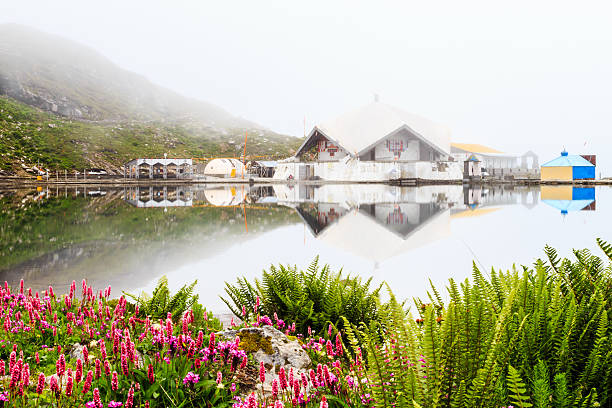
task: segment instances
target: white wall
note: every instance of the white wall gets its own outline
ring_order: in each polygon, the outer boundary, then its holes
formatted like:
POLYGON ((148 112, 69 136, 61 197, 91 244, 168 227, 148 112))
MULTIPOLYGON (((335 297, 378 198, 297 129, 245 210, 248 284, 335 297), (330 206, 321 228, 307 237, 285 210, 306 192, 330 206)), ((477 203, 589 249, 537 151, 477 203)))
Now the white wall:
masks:
MULTIPOLYGON (((387 162, 360 161, 352 158, 338 162, 310 163, 309 165, 314 166, 314 175, 322 180, 335 181, 354 181, 358 182, 373 181, 385 181, 398 178, 415 178, 427 180, 463 180, 463 163, 455 162, 387 162)), ((296 181, 299 176, 299 166, 305 165, 301 163, 280 163, 273 179, 285 180, 291 175, 296 181)))

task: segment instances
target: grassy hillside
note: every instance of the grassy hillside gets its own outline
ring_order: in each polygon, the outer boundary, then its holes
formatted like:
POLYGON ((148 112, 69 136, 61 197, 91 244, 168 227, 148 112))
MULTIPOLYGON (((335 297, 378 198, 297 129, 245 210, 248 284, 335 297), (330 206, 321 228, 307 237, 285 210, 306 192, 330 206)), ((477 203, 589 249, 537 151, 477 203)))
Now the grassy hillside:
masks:
MULTIPOLYGON (((122 163, 136 157, 159 157, 166 153, 170 156, 185 157, 235 156, 242 153, 245 129, 236 128, 218 129, 195 123, 189 124, 126 121, 109 123, 78 121, 56 116, 28 106, 11 98, 0 96, 0 171, 10 174, 18 172, 39 162, 46 168, 64 170, 81 169, 87 167, 99 167, 117 171, 122 163)), ((290 156, 301 143, 300 139, 263 130, 249 130, 247 151, 248 155, 269 155, 283 157, 290 156)))
POLYGON ((38 163, 49 170, 69 170, 95 167, 117 172, 122 164, 132 158, 168 155, 176 157, 234 157, 242 154, 245 131, 249 136, 247 155, 290 156, 300 143, 299 139, 274 133, 254 123, 235 116, 212 104, 186 97, 152 83, 143 76, 123 69, 96 51, 80 43, 15 24, 1 24, 0 29, 0 175, 20 173, 38 163))

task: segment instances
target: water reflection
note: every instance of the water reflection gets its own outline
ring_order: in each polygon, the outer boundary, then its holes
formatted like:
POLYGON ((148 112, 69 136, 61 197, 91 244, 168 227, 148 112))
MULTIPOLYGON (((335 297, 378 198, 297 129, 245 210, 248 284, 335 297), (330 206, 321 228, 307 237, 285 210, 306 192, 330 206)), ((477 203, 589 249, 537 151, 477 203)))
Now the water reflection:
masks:
MULTIPOLYGON (((531 261, 547 243, 579 247, 594 242, 596 226, 604 226, 609 217, 604 211, 598 223, 592 223, 578 213, 559 219, 557 210, 565 214, 577 209, 590 211, 594 216, 596 190, 563 186, 539 187, 505 185, 476 187, 457 185, 410 187, 359 184, 293 185, 217 185, 130 187, 115 188, 96 186, 63 187, 0 191, 0 279, 16 284, 24 277, 34 287, 43 288, 51 284, 63 289, 74 279, 87 278, 96 286, 111 284, 119 291, 149 290, 159 276, 166 274, 175 287, 197 278, 201 281, 202 295, 214 300, 222 292, 223 282, 245 274, 254 276, 271 263, 295 263, 303 266, 319 253, 323 260, 365 275, 378 274, 408 287, 404 276, 433 276, 435 271, 455 270, 460 265, 469 269, 472 259, 485 266, 531 261), (414 267, 419 273, 409 273, 414 267), (582 241, 574 242, 580 234, 582 241)), ((596 194, 610 195, 611 189, 601 189, 596 194)))
POLYGON ((541 186, 541 193, 542 201, 558 210, 564 215, 574 211, 594 211, 596 207, 595 187, 578 187, 567 185, 563 186, 541 186))

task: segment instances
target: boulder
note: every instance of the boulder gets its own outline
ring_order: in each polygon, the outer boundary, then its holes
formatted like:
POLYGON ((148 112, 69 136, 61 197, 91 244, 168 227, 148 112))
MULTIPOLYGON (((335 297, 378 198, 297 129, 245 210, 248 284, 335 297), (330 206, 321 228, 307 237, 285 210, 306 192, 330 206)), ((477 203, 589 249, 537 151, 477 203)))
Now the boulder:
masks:
POLYGON ((230 330, 217 333, 217 336, 229 340, 233 340, 236 336, 240 337, 240 348, 252 356, 258 367, 262 361, 266 370, 266 380, 264 384, 264 390, 269 391, 274 376, 275 379, 279 369, 283 366, 288 375, 292 368, 295 376, 299 376, 300 373, 305 372, 311 367, 312 363, 307 353, 302 348, 298 340, 294 338, 290 338, 280 331, 271 326, 264 326, 262 327, 253 327, 243 328, 239 330, 230 330))

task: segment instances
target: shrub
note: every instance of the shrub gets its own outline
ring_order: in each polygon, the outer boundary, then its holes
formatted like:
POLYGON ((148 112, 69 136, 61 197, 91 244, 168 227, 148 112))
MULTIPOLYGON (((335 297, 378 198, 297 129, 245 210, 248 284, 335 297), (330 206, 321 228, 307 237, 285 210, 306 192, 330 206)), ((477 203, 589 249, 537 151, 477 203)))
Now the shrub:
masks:
MULTIPOLYGON (((459 285, 451 278, 447 289, 451 300, 445 305, 434 287, 427 303, 416 301, 417 319, 408 316, 392 294, 389 303, 380 310, 379 329, 387 334, 382 338, 372 335, 371 328, 365 325, 346 327, 354 355, 361 355, 361 347, 367 348, 367 382, 376 407, 400 406, 443 407, 495 407, 512 405, 516 407, 583 406, 598 406, 612 403, 612 347, 609 321, 612 310, 608 301, 612 292, 611 266, 584 250, 574 252, 576 261, 559 260, 555 251, 546 247, 547 261, 538 260, 533 267, 503 273, 492 270, 489 279, 474 265, 472 281, 466 280, 459 285)), ((599 239, 599 245, 608 258, 612 259, 612 247, 599 239)))
POLYGON ((271 316, 275 314, 286 322, 296 324, 295 332, 306 336, 310 327, 314 333, 324 333, 330 323, 340 329, 343 325, 342 316, 354 324, 364 323, 368 324, 376 319, 379 301, 380 286, 372 288, 372 277, 364 282, 358 277, 343 275, 342 271, 332 272, 327 264, 320 268, 317 256, 305 271, 298 270, 296 266, 271 266, 268 272, 264 270, 261 281, 257 278, 253 285, 245 278, 239 278, 234 286, 226 282, 225 292, 228 298, 221 298, 235 315, 244 320, 248 320, 259 313, 271 316))
POLYGON ((168 281, 166 276, 162 276, 159 280, 157 285, 150 296, 145 293, 141 293, 138 297, 124 292, 125 296, 133 300, 138 309, 137 315, 141 317, 147 317, 155 319, 166 319, 170 314, 175 324, 186 311, 190 310, 193 315, 193 321, 196 326, 203 325, 204 320, 208 320, 207 326, 212 328, 221 329, 222 327, 219 321, 209 312, 198 303, 199 295, 193 293, 197 280, 188 285, 184 285, 172 296, 168 286, 168 281))

